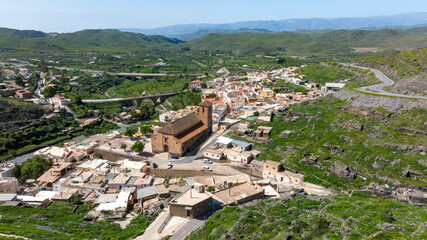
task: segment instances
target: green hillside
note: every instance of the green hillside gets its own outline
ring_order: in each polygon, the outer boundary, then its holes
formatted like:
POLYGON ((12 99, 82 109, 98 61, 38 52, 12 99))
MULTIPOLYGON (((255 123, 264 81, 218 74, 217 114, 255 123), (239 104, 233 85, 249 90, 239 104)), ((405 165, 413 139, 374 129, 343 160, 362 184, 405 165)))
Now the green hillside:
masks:
POLYGON ((185 239, 189 240, 226 239, 254 239, 265 240, 302 239, 427 239, 427 232, 424 224, 427 220, 427 214, 425 209, 400 202, 378 198, 361 197, 354 193, 351 197, 318 198, 314 197, 302 197, 280 200, 273 199, 253 202, 248 206, 231 206, 217 212, 207 220, 207 223, 195 231, 185 239))
POLYGON ((211 34, 201 39, 190 41, 186 43, 192 50, 213 50, 230 51, 244 53, 284 53, 295 54, 299 53, 316 54, 325 54, 350 53, 354 51, 353 48, 380 48, 380 50, 388 50, 401 48, 408 49, 425 46, 427 43, 427 35, 424 31, 418 32, 410 32, 406 31, 385 29, 385 30, 370 31, 358 30, 342 30, 308 34, 295 32, 284 32, 264 34, 255 33, 217 34, 211 34))
POLYGON ((45 33, 40 31, 28 30, 20 30, 5 28, 0 28, 0 38, 9 37, 13 37, 26 39, 35 38, 43 38, 48 37, 48 34, 45 33))
POLYGON ((390 54, 365 57, 355 59, 356 64, 379 69, 382 71, 388 76, 397 82, 397 83, 392 90, 401 91, 410 91, 423 92, 427 91, 427 48, 415 49, 417 50, 399 52, 390 54))
MULTIPOLYGON (((340 100, 331 96, 326 96, 307 105, 302 104, 291 106, 284 116, 276 115, 271 123, 260 124, 273 127, 269 140, 265 142, 255 142, 254 144, 265 149, 257 159, 262 160, 272 160, 282 162, 285 166, 305 173, 304 180, 313 183, 340 190, 363 189, 373 182, 380 183, 393 182, 393 186, 399 184, 409 184, 427 187, 427 175, 415 179, 404 175, 406 170, 422 173, 427 169, 424 165, 425 156, 416 151, 405 151, 403 147, 394 149, 391 145, 400 146, 409 146, 413 149, 427 147, 427 139, 423 126, 427 116, 425 109, 413 109, 393 113, 381 108, 374 109, 368 116, 357 113, 350 108, 351 102, 340 100), (332 173, 330 169, 335 164, 343 164, 356 168, 359 176, 352 181, 342 178, 332 173), (286 130, 294 131, 289 137, 282 137, 281 133, 286 130), (353 129, 363 124, 364 131, 353 129), (306 163, 310 159, 315 159, 316 164, 306 163), (294 116, 298 116, 294 122, 289 121, 294 116), (340 149, 338 153, 333 148, 340 149)), ((260 125, 253 122, 255 129, 260 125)))
MULTIPOLYGON (((98 51, 117 52, 140 51, 150 51, 157 50, 180 43, 181 41, 176 39, 159 36, 147 36, 142 34, 122 32, 117 30, 85 30, 77 32, 60 34, 57 36, 50 36, 46 35, 39 38, 34 38, 30 39, 19 37, 11 33, 0 35, 0 46, 4 49, 26 51, 24 50, 53 52, 62 51, 98 51)), ((24 35, 21 33, 17 35, 24 35)))

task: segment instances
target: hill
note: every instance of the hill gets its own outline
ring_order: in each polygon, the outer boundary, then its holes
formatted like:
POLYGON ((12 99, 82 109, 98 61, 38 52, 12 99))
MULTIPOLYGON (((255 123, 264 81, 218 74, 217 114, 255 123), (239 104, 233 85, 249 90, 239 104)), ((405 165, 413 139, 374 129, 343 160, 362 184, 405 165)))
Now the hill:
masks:
POLYGON ((0 97, 0 133, 4 131, 18 127, 24 126, 38 119, 44 115, 44 112, 41 106, 36 104, 24 102, 19 100, 4 98, 0 97))
POLYGON ((120 29, 120 30, 145 34, 150 35, 158 35, 171 36, 179 34, 185 34, 197 32, 203 30, 211 30, 215 29, 222 30, 235 30, 244 28, 249 29, 263 29, 274 32, 289 31, 294 31, 298 29, 317 30, 330 29, 334 30, 343 29, 359 29, 364 28, 368 29, 387 28, 391 26, 397 27, 417 25, 427 23, 427 12, 421 12, 419 13, 411 13, 386 16, 379 16, 360 18, 321 18, 299 19, 274 20, 266 21, 249 21, 221 24, 192 24, 176 25, 151 29, 127 28, 120 29))
POLYGON ((427 93, 427 48, 415 49, 417 50, 399 52, 390 54, 365 57, 355 59, 355 63, 359 65, 380 69, 382 71, 396 82, 392 90, 398 92, 405 92, 410 91, 427 93))
POLYGON ((267 34, 253 33, 219 34, 210 34, 199 40, 191 40, 185 44, 194 50, 211 50, 230 51, 242 53, 259 53, 268 54, 280 53, 297 54, 301 53, 314 54, 327 54, 350 53, 355 51, 354 48, 379 48, 379 50, 408 49, 427 46, 427 34, 421 31, 421 33, 415 33, 401 30, 385 29, 383 30, 370 31, 362 30, 341 30, 307 34, 296 32, 283 32, 267 34))
POLYGON ((151 51, 160 49, 180 43, 180 40, 161 36, 147 36, 142 34, 123 32, 116 30, 96 30, 86 30, 70 33, 59 34, 55 36, 45 35, 39 34, 41 38, 29 38, 17 37, 23 35, 22 31, 16 30, 17 34, 13 35, 12 33, 0 35, 0 44, 1 48, 9 50, 21 50, 44 51, 101 51, 123 52, 130 51, 151 51))
POLYGON ((26 39, 35 38, 44 38, 49 36, 49 35, 45 33, 40 31, 28 30, 20 30, 5 28, 0 28, 0 38, 9 37, 14 37, 26 39))
POLYGON ((427 217, 425 209, 400 202, 382 199, 362 197, 355 194, 350 197, 321 198, 317 197, 299 197, 291 199, 272 199, 252 202, 242 206, 231 206, 217 212, 207 220, 206 224, 189 235, 186 240, 213 239, 261 239, 265 240, 302 239, 425 239, 427 235, 425 224, 427 217))
POLYGON ((179 39, 183 41, 187 41, 195 39, 199 39, 209 34, 214 33, 228 34, 235 33, 245 32, 262 33, 267 33, 271 32, 271 31, 263 29, 249 29, 243 28, 245 29, 229 30, 214 29, 210 30, 201 30, 193 33, 189 33, 181 34, 171 35, 171 37, 179 39))
POLYGON ((423 127, 426 120, 426 107, 421 103, 417 103, 425 108, 409 108, 404 106, 416 104, 413 100, 400 99, 401 103, 378 97, 366 98, 364 94, 344 96, 344 90, 340 95, 341 100, 330 95, 324 98, 305 104, 290 106, 286 113, 276 115, 271 123, 265 124, 257 124, 253 122, 254 129, 261 125, 273 127, 269 140, 265 142, 254 142, 255 146, 266 150, 261 153, 258 159, 280 161, 287 167, 298 171, 305 172, 304 181, 322 185, 341 191, 347 191, 367 188, 370 183, 388 183, 394 187, 405 184, 427 187, 427 176, 423 174, 426 168, 425 156, 421 152, 427 151, 427 142, 426 131, 423 127), (357 177, 353 179, 347 179, 334 173, 333 167, 342 165, 349 166, 357 172, 357 177), (404 174, 406 170, 421 174, 419 178, 408 177, 404 174), (292 131, 289 137, 283 137, 281 133, 287 130, 292 131), (369 111, 366 100, 375 105, 369 111), (383 105, 384 99, 388 101, 383 105), (362 104, 356 104, 362 100, 362 104))

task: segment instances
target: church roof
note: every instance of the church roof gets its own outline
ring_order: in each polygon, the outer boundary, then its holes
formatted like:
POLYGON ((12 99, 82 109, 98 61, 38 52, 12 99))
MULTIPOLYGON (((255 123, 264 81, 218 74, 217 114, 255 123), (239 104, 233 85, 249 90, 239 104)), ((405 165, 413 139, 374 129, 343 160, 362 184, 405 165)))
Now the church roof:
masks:
POLYGON ((174 121, 158 130, 159 133, 176 136, 177 135, 183 132, 200 123, 201 121, 195 112, 186 116, 174 121))

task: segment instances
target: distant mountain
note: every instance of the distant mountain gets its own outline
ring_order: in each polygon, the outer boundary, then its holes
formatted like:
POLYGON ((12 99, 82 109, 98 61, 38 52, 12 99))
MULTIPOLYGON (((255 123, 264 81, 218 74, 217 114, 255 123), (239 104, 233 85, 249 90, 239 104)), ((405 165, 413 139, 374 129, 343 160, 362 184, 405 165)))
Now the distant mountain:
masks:
POLYGON ((137 51, 159 49, 177 44, 183 42, 177 39, 160 36, 147 36, 142 34, 136 33, 123 32, 118 30, 84 30, 72 33, 56 34, 50 34, 34 31, 25 31, 9 29, 2 31, 0 29, 0 49, 17 50, 52 51, 131 51, 137 51))
POLYGON ((213 33, 228 34, 245 32, 260 33, 271 33, 271 31, 263 29, 245 29, 229 30, 213 29, 211 30, 201 30, 193 33, 181 34, 171 35, 170 37, 176 38, 183 41, 187 41, 195 39, 199 39, 209 34, 213 33))
POLYGON ((308 32, 301 30, 301 32, 290 32, 286 31, 282 32, 265 34, 259 33, 212 34, 207 35, 201 39, 193 40, 186 42, 185 45, 192 50, 214 50, 238 52, 244 54, 250 53, 269 54, 299 54, 303 53, 312 54, 347 54, 353 52, 355 48, 377 48, 381 51, 394 50, 402 50, 418 48, 427 46, 427 34, 425 28, 407 30, 387 29, 373 31, 359 30, 340 30, 320 32, 308 32))
POLYGON ((382 28, 392 26, 409 26, 427 23, 427 12, 422 12, 418 13, 411 13, 387 16, 382 16, 358 18, 322 18, 300 19, 292 19, 273 21, 251 21, 221 24, 194 24, 176 25, 165 27, 150 29, 128 28, 123 28, 118 30, 130 32, 141 33, 151 35, 175 36, 181 34, 186 34, 209 30, 227 30, 250 29, 264 29, 272 32, 289 31, 294 31, 298 29, 315 30, 332 29, 330 30, 349 29, 369 29, 382 28))

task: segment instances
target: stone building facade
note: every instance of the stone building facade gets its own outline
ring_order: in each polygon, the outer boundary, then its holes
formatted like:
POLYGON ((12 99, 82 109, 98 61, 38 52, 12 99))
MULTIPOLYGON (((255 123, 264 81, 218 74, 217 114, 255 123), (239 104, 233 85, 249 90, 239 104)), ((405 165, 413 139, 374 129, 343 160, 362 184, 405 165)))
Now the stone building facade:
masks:
POLYGON ((174 121, 158 130, 158 132, 151 137, 152 151, 155 153, 167 152, 174 155, 183 156, 185 153, 193 151, 198 146, 206 139, 207 139, 212 131, 212 103, 208 102, 202 102, 199 106, 198 114, 193 113, 174 121))

